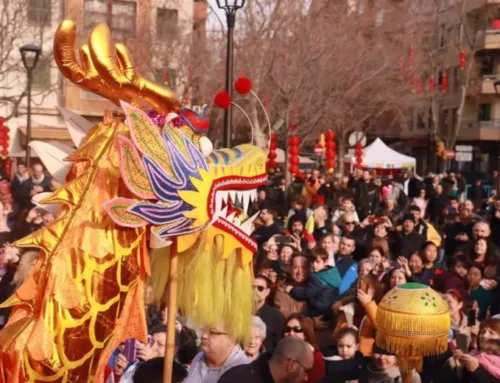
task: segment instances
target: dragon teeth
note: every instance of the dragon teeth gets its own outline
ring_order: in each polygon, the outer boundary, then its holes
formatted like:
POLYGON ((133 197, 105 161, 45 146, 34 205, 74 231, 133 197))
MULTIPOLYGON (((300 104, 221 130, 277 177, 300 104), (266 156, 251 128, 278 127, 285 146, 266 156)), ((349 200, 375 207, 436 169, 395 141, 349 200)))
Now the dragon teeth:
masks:
POLYGON ((244 191, 243 194, 243 209, 246 214, 247 214, 250 203, 250 191, 244 191))
POLYGON ((236 212, 232 212, 229 216, 226 217, 227 220, 234 223, 234 220, 236 212))
POLYGON ((253 223, 260 213, 260 211, 256 213, 251 217, 244 222, 240 227, 240 229, 244 231, 247 235, 250 235, 253 229, 253 223))

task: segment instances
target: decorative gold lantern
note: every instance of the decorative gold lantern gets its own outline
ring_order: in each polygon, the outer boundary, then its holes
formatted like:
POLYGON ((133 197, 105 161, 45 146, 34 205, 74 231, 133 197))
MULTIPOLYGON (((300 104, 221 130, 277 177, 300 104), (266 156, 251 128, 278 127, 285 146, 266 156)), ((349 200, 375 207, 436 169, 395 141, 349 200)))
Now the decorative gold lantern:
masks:
POLYGON ((378 307, 376 319, 377 325, 376 345, 387 351, 396 355, 398 359, 398 365, 403 373, 408 374, 414 369, 421 372, 423 364, 423 357, 443 354, 448 348, 448 331, 451 325, 449 309, 447 304, 436 291, 425 285, 417 283, 407 283, 391 289, 384 297, 378 307))

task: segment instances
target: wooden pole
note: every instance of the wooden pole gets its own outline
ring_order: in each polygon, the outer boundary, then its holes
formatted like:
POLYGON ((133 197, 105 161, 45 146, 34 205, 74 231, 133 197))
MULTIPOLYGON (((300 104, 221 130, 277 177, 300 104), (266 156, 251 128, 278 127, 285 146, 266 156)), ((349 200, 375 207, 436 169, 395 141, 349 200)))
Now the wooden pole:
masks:
POLYGON ((164 368, 163 383, 171 383, 172 381, 173 363, 175 351, 175 326, 177 314, 177 298, 178 276, 178 255, 173 252, 172 251, 170 261, 168 286, 168 299, 167 306, 168 310, 167 317, 167 336, 165 348, 164 368))

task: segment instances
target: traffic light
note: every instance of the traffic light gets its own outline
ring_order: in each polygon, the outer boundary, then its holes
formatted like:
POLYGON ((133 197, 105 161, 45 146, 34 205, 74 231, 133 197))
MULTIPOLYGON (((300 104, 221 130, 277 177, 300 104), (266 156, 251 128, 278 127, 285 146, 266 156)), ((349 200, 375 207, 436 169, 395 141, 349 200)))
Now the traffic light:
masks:
POLYGON ((436 154, 438 157, 442 157, 444 155, 445 147, 444 143, 441 141, 437 143, 436 148, 436 154))

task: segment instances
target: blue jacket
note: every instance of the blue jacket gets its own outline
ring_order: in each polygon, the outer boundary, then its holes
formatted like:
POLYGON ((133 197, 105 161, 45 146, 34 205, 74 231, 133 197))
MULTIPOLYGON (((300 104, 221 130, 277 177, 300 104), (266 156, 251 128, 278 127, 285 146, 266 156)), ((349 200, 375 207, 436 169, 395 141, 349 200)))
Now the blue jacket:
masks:
POLYGON ((313 317, 321 315, 329 315, 332 313, 331 308, 333 304, 339 298, 338 289, 333 287, 326 286, 315 276, 311 275, 303 286, 294 287, 290 292, 290 296, 297 301, 308 301, 309 309, 305 316, 313 317))
POLYGON ((338 270, 338 268, 334 267, 327 267, 327 268, 321 271, 311 273, 311 275, 318 278, 324 286, 334 287, 337 288, 340 286, 341 282, 342 279, 338 270))
POLYGON ((357 280, 358 278, 358 264, 354 263, 347 269, 342 279, 339 289, 339 294, 340 296, 344 295, 357 280))

